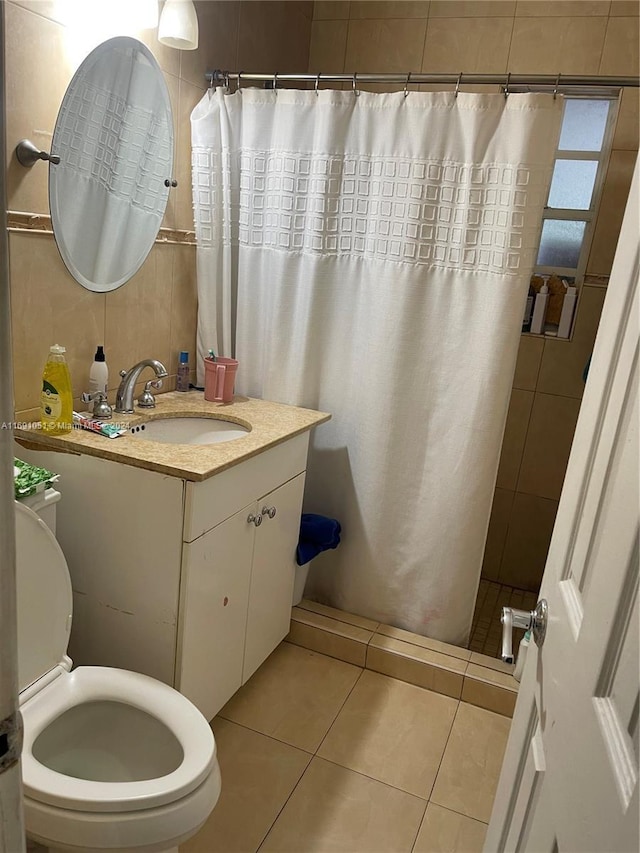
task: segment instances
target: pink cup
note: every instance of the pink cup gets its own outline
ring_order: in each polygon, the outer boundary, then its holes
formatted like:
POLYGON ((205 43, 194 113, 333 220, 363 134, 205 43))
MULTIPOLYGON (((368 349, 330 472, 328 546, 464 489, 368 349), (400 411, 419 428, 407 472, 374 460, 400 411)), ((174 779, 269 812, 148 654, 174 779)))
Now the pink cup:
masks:
POLYGON ((234 358, 217 357, 215 361, 210 358, 205 358, 205 384, 204 396, 207 401, 228 403, 233 400, 234 387, 238 363, 234 358))

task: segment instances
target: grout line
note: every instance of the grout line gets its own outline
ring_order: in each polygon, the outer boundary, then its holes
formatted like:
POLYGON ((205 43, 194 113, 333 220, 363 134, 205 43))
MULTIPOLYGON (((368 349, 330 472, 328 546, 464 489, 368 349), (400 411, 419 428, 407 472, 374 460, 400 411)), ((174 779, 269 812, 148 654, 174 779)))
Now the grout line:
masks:
POLYGON ((277 821, 291 798, 305 776, 310 766, 312 761, 315 756, 311 755, 307 764, 299 778, 295 784, 271 823, 261 839, 256 849, 256 853, 259 851, 277 821))
POLYGON ((415 846, 423 824, 425 819, 426 813, 429 803, 427 799, 425 806, 422 816, 418 825, 417 830, 413 839, 410 850, 413 853, 415 846))
POLYGON ((314 753, 314 756, 318 756, 318 753, 333 727, 337 719, 362 676, 365 670, 363 667, 362 670, 337 712, 321 741, 314 753))
POLYGON ((435 775, 433 784, 429 792, 428 798, 428 802, 432 802, 431 798, 436 785, 438 778, 451 736, 459 711, 462 699, 458 700, 458 703, 450 727, 444 746, 442 753, 435 775))
POLYGON ((317 754, 327 736, 331 730, 337 718, 356 685, 360 679, 364 670, 362 670, 341 706, 323 738, 313 754, 311 754, 308 762, 303 772, 287 797, 281 808, 261 840, 257 849, 259 850, 276 823, 291 798, 304 778, 314 758, 321 758, 317 754))
MULTIPOLYGON (((444 806, 438 803, 436 803, 430 800, 429 802, 438 807, 454 813, 459 815, 465 818, 476 822, 488 827, 488 823, 479 819, 480 818, 473 817, 449 806, 444 806)), ((495 794, 494 797, 495 800, 495 794)))
MULTIPOLYGON (((240 727, 248 731, 255 733, 296 750, 304 753, 312 758, 315 753, 311 752, 307 749, 292 744, 286 741, 280 739, 275 736, 253 728, 248 725, 224 716, 219 712, 215 716, 240 727)), ((212 720, 209 724, 211 726, 213 722, 212 720)))
POLYGON ((423 801, 425 805, 425 811, 429 800, 423 796, 419 795, 400 787, 393 785, 378 778, 370 775, 359 770, 354 770, 353 768, 340 764, 336 761, 322 756, 313 756, 320 760, 324 761, 349 772, 357 774, 357 775, 365 778, 407 795, 423 801))

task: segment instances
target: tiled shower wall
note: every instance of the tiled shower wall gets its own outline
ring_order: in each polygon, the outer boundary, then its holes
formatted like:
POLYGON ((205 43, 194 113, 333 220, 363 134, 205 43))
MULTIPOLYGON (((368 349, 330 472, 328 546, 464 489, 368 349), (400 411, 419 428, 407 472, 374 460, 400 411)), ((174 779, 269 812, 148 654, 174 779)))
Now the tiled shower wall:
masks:
MULTIPOLYGON (((526 2, 463 0, 420 2, 315 2, 308 70, 315 72, 458 72, 638 75, 638 15, 640 2, 617 0, 526 2)), ((587 268, 591 283, 583 286, 572 342, 522 336, 483 565, 483 577, 504 584, 537 591, 541 579, 584 386, 581 375, 592 350, 605 293, 606 279, 610 271, 638 148, 638 90, 627 89, 623 95, 604 189, 587 268)), ((364 88, 387 91, 396 87, 375 85, 364 88)))
MULTIPOLYGON (((10 232, 10 261, 15 397, 16 413, 22 420, 32 416, 38 403, 42 369, 51 343, 65 344, 76 398, 85 390, 96 344, 104 343, 110 370, 111 397, 119 381, 118 371, 145 357, 159 358, 175 374, 179 349, 195 352, 196 317, 195 248, 187 236, 180 242, 157 242, 139 272, 123 287, 109 294, 91 293, 75 282, 64 267, 50 233, 10 232)), ((163 226, 188 232, 193 230, 190 182, 190 112, 206 91, 205 71, 209 69, 256 69, 272 72, 307 66, 313 2, 216 2, 205 0, 196 3, 200 29, 200 48, 196 51, 178 51, 159 44, 154 29, 134 34, 149 46, 164 72, 174 111, 177 189, 172 190, 163 226)), ((18 141, 27 137, 44 150, 49 150, 57 112, 73 72, 94 43, 79 44, 77 36, 61 22, 62 0, 7 0, 6 9, 7 174, 9 211, 48 215, 47 164, 39 163, 28 171, 18 164, 13 153, 18 141)), ((95 19, 100 8, 109 16, 109 0, 91 12, 95 19)))

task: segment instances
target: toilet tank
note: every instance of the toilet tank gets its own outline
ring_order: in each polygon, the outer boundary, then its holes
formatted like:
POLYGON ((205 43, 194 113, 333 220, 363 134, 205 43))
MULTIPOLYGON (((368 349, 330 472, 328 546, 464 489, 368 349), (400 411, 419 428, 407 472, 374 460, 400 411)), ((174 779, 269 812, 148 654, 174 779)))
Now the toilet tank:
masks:
MULTIPOLYGON (((52 487, 48 487, 34 494, 17 499, 19 503, 29 508, 41 518, 55 535, 56 531, 56 503, 61 499, 61 493, 52 487)), ((37 453, 27 450, 14 441, 13 453, 15 457, 35 466, 42 465, 37 453)))
POLYGON ((55 536, 56 530, 56 503, 61 499, 61 493, 53 488, 48 488, 40 492, 20 499, 19 503, 28 507, 38 515, 47 525, 55 536))

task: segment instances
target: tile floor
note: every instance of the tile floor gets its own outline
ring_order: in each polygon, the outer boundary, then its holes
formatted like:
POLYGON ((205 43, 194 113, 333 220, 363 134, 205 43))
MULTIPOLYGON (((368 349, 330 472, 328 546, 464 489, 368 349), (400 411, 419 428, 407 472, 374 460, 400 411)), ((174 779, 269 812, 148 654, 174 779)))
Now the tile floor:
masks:
MULTIPOLYGON (((534 609, 538 599, 537 593, 518 589, 487 580, 481 580, 479 586, 468 649, 492 657, 500 657, 502 634, 502 626, 500 620, 502 606, 509 606, 520 609, 529 610, 534 609)), ((514 628, 513 637, 513 645, 515 653, 525 632, 514 628)))
POLYGON ((347 853, 438 853, 472 853, 481 851, 510 725, 508 718, 423 688, 284 642, 213 720, 223 781, 222 793, 216 809, 200 832, 180 848, 181 853, 314 853, 336 851, 347 853))

